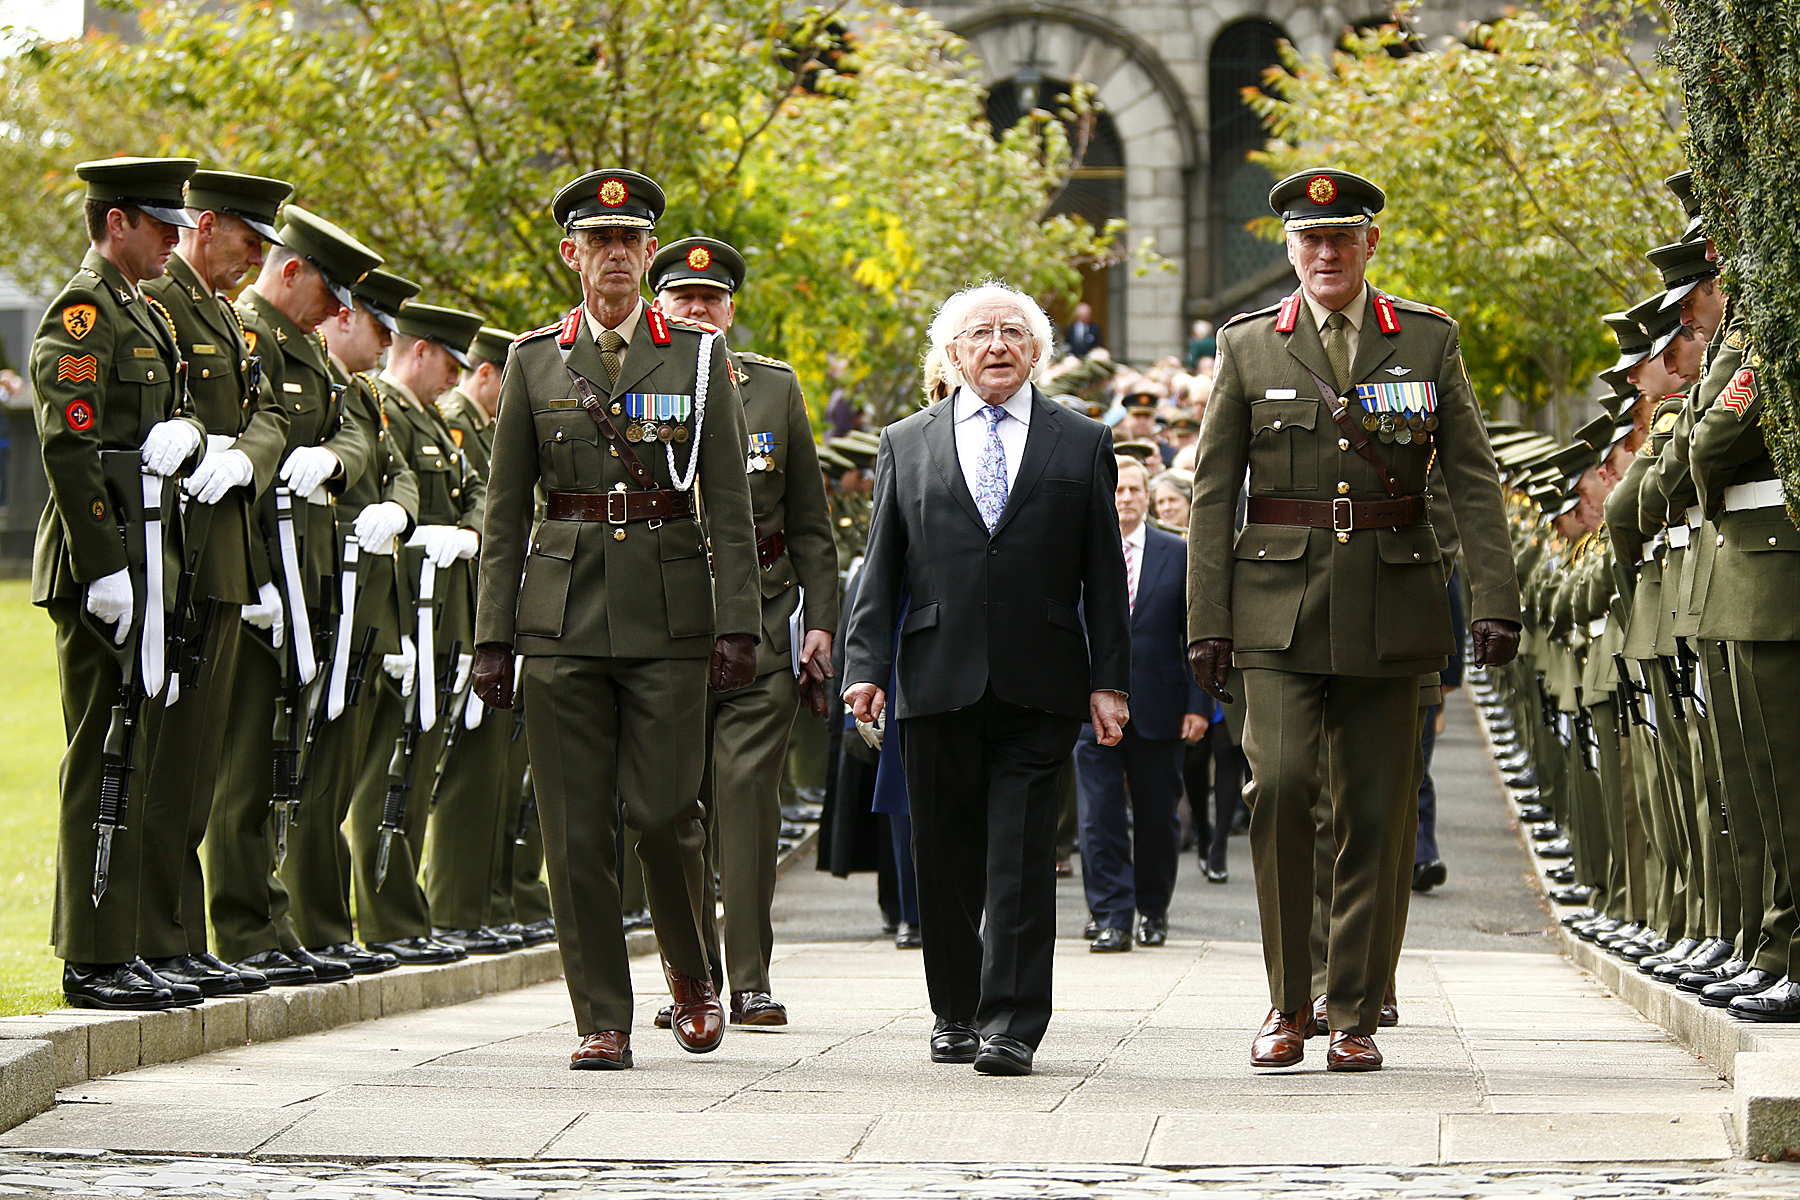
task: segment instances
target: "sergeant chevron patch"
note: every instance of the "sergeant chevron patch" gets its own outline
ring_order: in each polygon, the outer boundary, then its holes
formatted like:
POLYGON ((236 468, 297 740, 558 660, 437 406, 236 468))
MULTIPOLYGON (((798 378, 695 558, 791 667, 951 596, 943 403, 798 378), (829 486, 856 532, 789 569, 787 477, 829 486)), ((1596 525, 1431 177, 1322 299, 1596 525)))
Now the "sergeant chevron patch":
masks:
POLYGON ((61 355, 57 361, 57 381, 62 382, 97 382, 97 358, 93 355, 61 355))
POLYGON ((1728 387, 1720 394, 1719 403, 1733 412, 1739 420, 1743 419, 1756 396, 1754 371, 1747 367, 1738 372, 1728 387))

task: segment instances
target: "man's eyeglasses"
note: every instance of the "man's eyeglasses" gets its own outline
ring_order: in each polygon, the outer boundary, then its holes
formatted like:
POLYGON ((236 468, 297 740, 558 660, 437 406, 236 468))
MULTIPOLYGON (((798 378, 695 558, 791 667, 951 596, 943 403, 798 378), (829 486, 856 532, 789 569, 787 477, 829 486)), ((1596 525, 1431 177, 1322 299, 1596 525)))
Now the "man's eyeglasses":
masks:
POLYGON ((982 326, 966 329, 956 334, 956 339, 972 346, 982 346, 988 344, 997 335, 1005 344, 1017 347, 1025 345, 1031 336, 1030 332, 1025 326, 1014 324, 1004 324, 997 326, 982 326))

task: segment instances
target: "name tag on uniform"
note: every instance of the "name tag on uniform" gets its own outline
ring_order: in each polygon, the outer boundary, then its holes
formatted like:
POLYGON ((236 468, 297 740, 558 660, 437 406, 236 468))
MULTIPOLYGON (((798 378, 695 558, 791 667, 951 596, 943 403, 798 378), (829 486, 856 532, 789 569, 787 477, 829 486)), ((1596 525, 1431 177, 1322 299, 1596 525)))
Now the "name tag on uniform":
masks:
POLYGON ((575 398, 553 398, 548 400, 548 407, 553 410, 558 409, 570 409, 580 407, 580 401, 575 398))
POLYGON ((439 447, 433 444, 425 444, 420 447, 421 452, 431 454, 441 454, 439 447))
POLYGON ((133 353, 135 357, 142 358, 155 358, 159 357, 159 353, 155 348, 138 346, 133 348, 133 353))
POLYGON ((1296 389, 1288 388, 1271 388, 1265 390, 1265 399, 1294 399, 1298 396, 1296 389))
POLYGON ((198 355, 213 355, 217 354, 217 347, 211 344, 200 344, 199 343, 191 345, 191 353, 198 355))

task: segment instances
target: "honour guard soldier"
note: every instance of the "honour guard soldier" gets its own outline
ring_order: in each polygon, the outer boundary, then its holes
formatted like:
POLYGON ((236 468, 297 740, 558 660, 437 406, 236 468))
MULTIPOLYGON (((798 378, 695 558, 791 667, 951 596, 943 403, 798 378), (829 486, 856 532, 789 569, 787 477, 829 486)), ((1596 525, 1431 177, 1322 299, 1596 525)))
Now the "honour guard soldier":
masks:
MULTIPOLYGON (((771 916, 781 822, 780 785, 790 734, 804 691, 814 715, 823 716, 838 609, 836 552, 807 406, 792 368, 784 362, 748 352, 729 356, 744 406, 748 433, 746 465, 755 517, 763 615, 753 686, 708 697, 708 764, 700 795, 708 810, 709 845, 724 905, 723 958, 730 985, 730 1022, 748 1025, 786 1025, 786 1008, 772 998, 768 970, 773 944, 771 916)), ((745 277, 741 254, 723 241, 696 237, 674 242, 658 251, 649 274, 661 311, 729 331, 735 319, 735 294, 745 277)), ((701 907, 711 953, 718 954, 711 888, 701 907)))
POLYGON ((143 815, 147 824, 187 823, 187 841, 158 861, 145 854, 140 912, 140 950, 158 974, 200 987, 207 996, 267 987, 256 971, 232 969, 207 951, 205 892, 199 850, 211 811, 220 757, 207 749, 230 718, 240 642, 240 607, 256 600, 247 521, 257 499, 273 481, 286 446, 289 415, 258 380, 241 321, 225 294, 263 261, 263 243, 278 244, 278 210, 292 186, 279 180, 215 171, 198 171, 189 181, 187 205, 196 227, 184 230, 164 276, 145 284, 145 295, 162 304, 174 322, 194 415, 207 425, 206 456, 185 483, 182 566, 170 645, 180 642, 180 703, 156 708, 147 729, 156 752, 149 769, 143 815))
POLYGON ((64 963, 63 993, 77 1008, 158 1009, 199 1002, 198 987, 162 979, 138 958, 140 860, 167 861, 186 846, 188 814, 166 814, 158 826, 145 821, 139 763, 153 761, 138 735, 152 706, 164 705, 168 683, 162 532, 173 509, 170 478, 198 464, 204 447, 205 421, 183 410, 175 334, 167 317, 141 292, 143 282, 162 276, 180 230, 194 225, 185 208, 184 185, 197 164, 191 159, 120 158, 78 164, 75 174, 86 183, 85 220, 91 249, 39 324, 30 357, 37 426, 50 492, 33 549, 32 602, 46 608, 53 622, 68 748, 62 762, 53 948, 64 963))
POLYGON ((266 564, 258 603, 241 611, 253 631, 242 653, 230 721, 223 733, 218 787, 206 841, 208 907, 222 957, 260 971, 278 986, 347 979, 353 970, 344 960, 317 957, 303 948, 288 916, 288 894, 275 870, 285 855, 299 775, 306 769, 308 713, 325 701, 337 622, 327 619, 340 564, 335 503, 345 488, 368 469, 375 445, 359 424, 345 418, 340 390, 334 384, 318 325, 354 302, 348 288, 381 262, 380 256, 330 222, 290 203, 284 210, 280 244, 271 250, 256 278, 236 304, 268 388, 290 416, 289 438, 279 476, 260 504, 260 528, 254 540, 266 564))
POLYGON ((1250 831, 1272 1007, 1251 1051, 1254 1066, 1297 1064, 1310 1033, 1314 807, 1321 799, 1321 748, 1328 752, 1337 854, 1332 890, 1328 986, 1329 1070, 1371 1070, 1382 1063, 1373 1039, 1392 966, 1402 873, 1410 869, 1408 808, 1415 804, 1419 676, 1444 668, 1453 638, 1440 548, 1421 495, 1433 456, 1443 473, 1468 567, 1476 664, 1505 664, 1516 649, 1521 612, 1495 463, 1460 356, 1456 324, 1440 311, 1369 288, 1364 273, 1379 236, 1372 220, 1386 199, 1374 183, 1342 171, 1317 168, 1280 181, 1270 194, 1302 286, 1279 305, 1236 320, 1219 333, 1220 364, 1201 434, 1189 553, 1190 655, 1200 686, 1224 701, 1227 668, 1242 668, 1246 707, 1244 745, 1257 786, 1250 831), (1248 523, 1234 538, 1233 521, 1246 469, 1249 473, 1248 523))
POLYGON ((723 339, 714 331, 649 310, 638 293, 665 200, 654 180, 613 168, 589 173, 565 186, 553 201, 563 261, 580 276, 582 301, 561 323, 525 336, 514 347, 506 370, 493 454, 477 633, 477 692, 496 708, 512 703, 514 653, 521 655, 531 761, 559 939, 581 1044, 570 1061, 578 1069, 629 1068, 632 996, 614 854, 620 805, 639 836, 638 851, 672 996, 674 1037, 689 1052, 714 1050, 724 1029, 698 913, 706 866, 701 786, 707 693, 750 684, 762 622, 753 515, 745 468, 746 422, 723 339), (533 489, 541 483, 549 495, 545 519, 532 537, 533 489))

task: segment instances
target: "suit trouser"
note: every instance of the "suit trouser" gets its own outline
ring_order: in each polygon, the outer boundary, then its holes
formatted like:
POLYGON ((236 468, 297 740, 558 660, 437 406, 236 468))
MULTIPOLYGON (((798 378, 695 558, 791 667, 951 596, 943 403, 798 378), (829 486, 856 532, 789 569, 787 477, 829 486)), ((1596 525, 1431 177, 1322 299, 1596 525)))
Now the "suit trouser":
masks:
POLYGON ((1770 873, 1765 893, 1767 906, 1762 923, 1762 940, 1754 965, 1778 974, 1791 975, 1800 969, 1800 918, 1797 914, 1793 871, 1800 866, 1800 754, 1794 753, 1793 740, 1800 718, 1800 642, 1730 642, 1729 647, 1732 680, 1751 782, 1768 849, 1770 873))
MULTIPOLYGON (((51 939, 57 955, 71 963, 106 964, 130 961, 137 953, 139 874, 142 839, 179 836, 180 830, 148 830, 141 816, 144 770, 134 770, 123 826, 114 834, 107 891, 97 907, 92 899, 97 837, 95 829, 102 775, 102 750, 121 685, 121 672, 110 643, 92 631, 82 619, 83 600, 55 599, 45 605, 55 625, 56 652, 68 749, 61 760, 55 899, 51 939)), ((149 756, 140 724, 134 762, 141 765, 149 756)))
POLYGON ((768 969, 774 943, 771 919, 781 821, 780 787, 799 698, 797 683, 790 670, 783 668, 761 675, 745 688, 708 695, 706 762, 700 794, 707 802, 706 824, 712 870, 706 872, 701 914, 705 939, 716 964, 723 934, 723 960, 731 992, 770 992, 768 969), (714 870, 725 909, 722 927, 716 918, 714 870))
MULTIPOLYGON (((356 781, 347 821, 358 926, 364 943, 388 942, 430 935, 432 920, 419 874, 427 826, 431 773, 446 730, 442 721, 416 737, 410 761, 410 792, 399 830, 391 839, 386 879, 377 884, 380 849, 380 828, 393 760, 406 722, 418 703, 417 691, 403 698, 396 682, 382 671, 374 695, 364 697, 375 702, 368 749, 356 781)), ((414 687, 430 687, 428 670, 419 670, 414 687)))
POLYGON ((353 941, 354 934, 351 909, 352 863, 350 844, 343 829, 364 763, 379 756, 384 762, 393 744, 376 745, 372 739, 382 688, 379 655, 366 665, 363 686, 356 705, 345 710, 321 729, 290 835, 288 856, 278 873, 289 892, 294 929, 302 946, 315 949, 353 941))
POLYGON ((1244 745, 1256 786, 1250 836, 1272 1004, 1283 1013, 1299 1013, 1311 1000, 1315 833, 1313 812, 1325 791, 1319 762, 1322 748, 1330 754, 1330 802, 1337 847, 1330 916, 1327 994, 1331 1028, 1354 1034, 1374 1034, 1397 943, 1397 874, 1409 866, 1415 827, 1419 677, 1364 677, 1312 675, 1265 669, 1243 671, 1246 709, 1244 745))
POLYGON ((1182 790, 1181 769, 1184 743, 1178 738, 1145 738, 1127 725, 1122 739, 1116 746, 1099 746, 1090 724, 1082 727, 1073 753, 1078 795, 1083 884, 1088 907, 1101 926, 1131 929, 1133 912, 1165 920, 1178 869, 1180 842, 1178 805, 1182 790))
POLYGON ((1064 771, 1069 769, 1080 720, 1003 702, 990 689, 973 705, 955 711, 905 719, 902 723, 926 981, 934 1013, 942 1019, 973 1024, 983 1036, 1004 1034, 1036 1048, 1050 1019, 1056 895, 1056 834, 1064 771))
MULTIPOLYGON (((512 713, 488 709, 471 693, 464 702, 483 709, 481 722, 474 730, 465 727, 447 762, 434 804, 430 803, 435 762, 421 763, 415 782, 415 797, 426 802, 429 813, 424 859, 424 882, 428 911, 435 926, 451 930, 469 930, 482 926, 502 859, 502 839, 510 836, 509 816, 516 820, 517 779, 507 786, 512 713)), ((451 720, 464 722, 467 709, 460 705, 451 720)))
POLYGON ((703 770, 707 659, 635 659, 553 656, 524 658, 521 679, 528 712, 526 725, 561 955, 579 1034, 630 1029, 633 1001, 615 854, 619 812, 637 833, 636 854, 643 867, 646 895, 664 960, 676 971, 703 980, 710 972, 699 916, 706 867, 704 817, 699 792, 703 770))
POLYGON ((232 707, 241 631, 240 606, 218 603, 205 643, 205 661, 192 687, 183 687, 174 706, 165 706, 163 696, 145 703, 143 735, 149 753, 140 818, 150 829, 171 831, 185 826, 185 840, 158 836, 141 842, 138 941, 140 955, 150 960, 208 951, 206 894, 199 852, 214 802, 221 757, 211 751, 217 731, 226 727, 232 707))
MULTIPOLYGON (((268 950, 297 948, 299 943, 288 917, 289 895, 275 872, 275 823, 273 813, 274 714, 282 683, 280 663, 270 648, 255 638, 248 639, 240 655, 229 720, 222 732, 221 756, 214 801, 205 839, 207 905, 221 958, 234 963, 268 950)), ((296 711, 295 722, 305 722, 304 714, 296 711)))
POLYGON ((1718 770, 1728 832, 1725 842, 1737 891, 1738 913, 1727 915, 1726 924, 1737 927, 1736 956, 1753 961, 1760 945, 1766 897, 1768 848, 1761 814, 1758 810, 1730 668, 1730 656, 1724 643, 1713 640, 1699 640, 1698 647, 1708 701, 1713 755, 1718 770))

